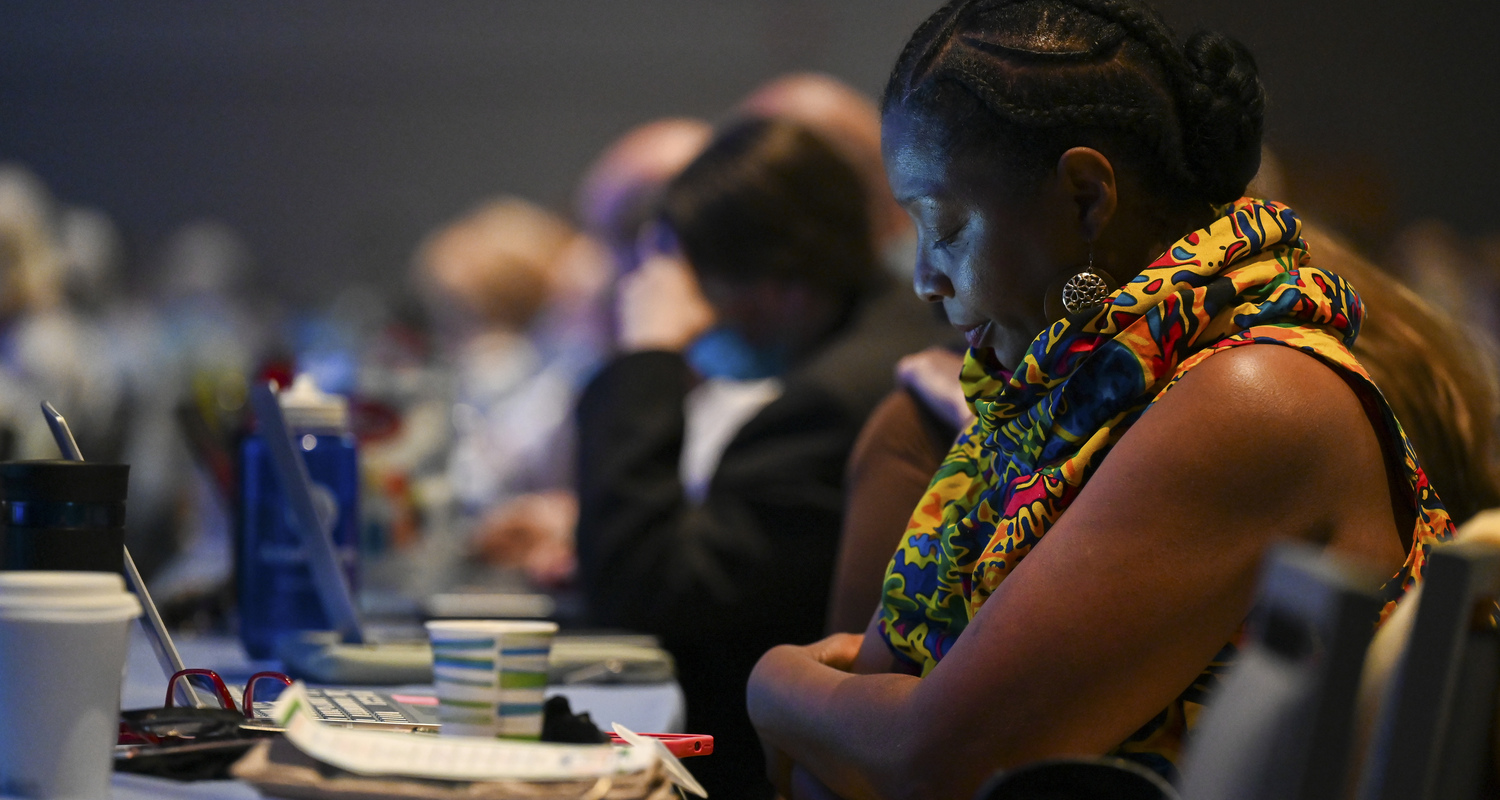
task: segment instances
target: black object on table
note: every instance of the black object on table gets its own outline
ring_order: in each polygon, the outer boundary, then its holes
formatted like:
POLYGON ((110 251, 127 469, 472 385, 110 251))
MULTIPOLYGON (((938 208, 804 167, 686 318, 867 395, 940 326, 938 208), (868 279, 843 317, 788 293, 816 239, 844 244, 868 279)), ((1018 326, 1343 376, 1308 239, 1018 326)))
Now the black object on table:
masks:
POLYGON ((1120 758, 1101 757, 1097 758, 1050 760, 1032 763, 1014 770, 998 773, 975 795, 975 800, 1178 800, 1178 795, 1164 779, 1138 764, 1120 758))
POLYGON ((129 465, 57 460, 0 462, 0 570, 73 570, 123 573, 125 503, 128 484, 129 465))
POLYGON ((610 742, 610 738, 595 725, 587 712, 573 714, 568 698, 558 695, 547 699, 543 706, 543 725, 540 737, 541 741, 555 743, 588 744, 601 744, 610 742))
POLYGON ((114 770, 184 781, 228 779, 229 767, 240 758, 259 740, 276 734, 273 730, 263 729, 233 709, 168 707, 127 711, 121 714, 122 741, 128 740, 134 743, 116 746, 114 770))

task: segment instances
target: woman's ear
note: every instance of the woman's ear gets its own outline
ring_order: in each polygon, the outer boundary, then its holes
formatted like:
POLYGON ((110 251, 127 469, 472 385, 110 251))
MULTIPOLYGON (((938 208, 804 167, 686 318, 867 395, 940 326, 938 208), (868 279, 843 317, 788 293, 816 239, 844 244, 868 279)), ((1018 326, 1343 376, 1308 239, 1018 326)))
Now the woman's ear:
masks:
POLYGON ((1115 173, 1109 160, 1099 151, 1086 147, 1074 147, 1062 154, 1057 164, 1056 177, 1061 191, 1076 210, 1080 232, 1086 241, 1094 242, 1107 226, 1117 209, 1118 199, 1115 173))

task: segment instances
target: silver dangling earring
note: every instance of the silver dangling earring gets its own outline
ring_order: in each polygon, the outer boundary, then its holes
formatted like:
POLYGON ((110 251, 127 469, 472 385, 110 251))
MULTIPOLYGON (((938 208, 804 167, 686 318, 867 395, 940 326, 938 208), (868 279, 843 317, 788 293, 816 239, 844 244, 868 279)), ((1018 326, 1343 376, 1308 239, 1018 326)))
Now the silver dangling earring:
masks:
POLYGON ((1071 315, 1077 315, 1091 308, 1102 304, 1109 295, 1110 290, 1104 277, 1094 269, 1092 253, 1090 248, 1089 263, 1085 270, 1074 275, 1065 282, 1062 288, 1062 300, 1065 310, 1071 315))

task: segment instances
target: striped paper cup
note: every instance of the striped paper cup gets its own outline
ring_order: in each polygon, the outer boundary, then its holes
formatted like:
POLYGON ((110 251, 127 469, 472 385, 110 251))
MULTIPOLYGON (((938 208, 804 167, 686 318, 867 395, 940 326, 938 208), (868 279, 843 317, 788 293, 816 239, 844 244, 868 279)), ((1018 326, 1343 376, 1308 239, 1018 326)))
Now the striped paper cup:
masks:
POLYGON ((486 620, 440 620, 425 623, 432 644, 434 680, 442 734, 538 740, 541 732, 549 652, 558 626, 553 622, 486 620))

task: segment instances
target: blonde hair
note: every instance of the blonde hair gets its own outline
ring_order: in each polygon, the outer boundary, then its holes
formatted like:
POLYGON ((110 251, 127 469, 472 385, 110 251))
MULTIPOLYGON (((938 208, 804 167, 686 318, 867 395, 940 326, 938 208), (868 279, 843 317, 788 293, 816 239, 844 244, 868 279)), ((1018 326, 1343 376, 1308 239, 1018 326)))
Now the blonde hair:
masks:
POLYGON ((1500 466, 1497 462, 1496 420, 1500 420, 1500 385, 1493 353, 1471 333, 1333 235, 1309 225, 1303 228, 1316 264, 1349 280, 1366 304, 1366 319, 1352 350, 1386 398, 1414 446, 1422 467, 1456 523, 1460 524, 1484 509, 1500 506, 1500 466))
POLYGON ((0 319, 22 312, 42 310, 56 306, 62 299, 63 264, 54 228, 55 202, 42 181, 26 168, 16 164, 0 164, 0 319))
POLYGON ((525 328, 547 304, 553 292, 559 260, 576 234, 562 218, 526 201, 508 196, 484 205, 429 237, 418 251, 417 266, 421 282, 440 304, 456 304, 486 324, 518 330, 525 328))

